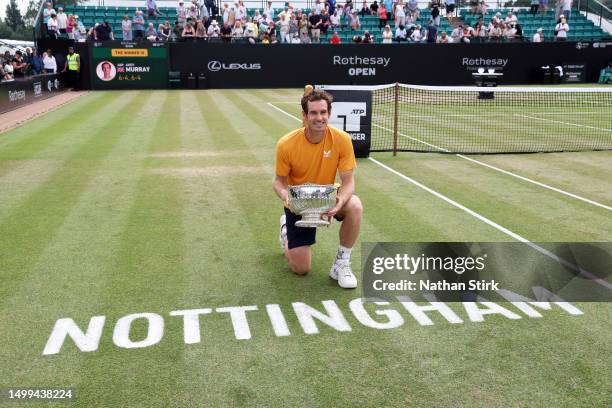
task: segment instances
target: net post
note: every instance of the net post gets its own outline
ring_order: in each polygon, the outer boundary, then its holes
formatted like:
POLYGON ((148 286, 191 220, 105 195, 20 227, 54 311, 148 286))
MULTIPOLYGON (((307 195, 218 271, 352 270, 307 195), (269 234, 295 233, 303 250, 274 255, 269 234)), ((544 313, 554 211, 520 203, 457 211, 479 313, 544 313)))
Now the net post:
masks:
POLYGON ((398 127, 398 123, 399 101, 399 95, 400 87, 397 81, 394 88, 394 103, 393 126, 393 156, 397 156, 397 147, 398 127))

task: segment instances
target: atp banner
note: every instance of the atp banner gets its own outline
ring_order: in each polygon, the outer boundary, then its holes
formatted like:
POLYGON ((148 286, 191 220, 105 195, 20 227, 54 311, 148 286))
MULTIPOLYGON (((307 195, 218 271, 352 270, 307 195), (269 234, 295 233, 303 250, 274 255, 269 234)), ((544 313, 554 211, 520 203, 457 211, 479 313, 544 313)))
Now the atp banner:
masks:
POLYGON ((168 53, 167 42, 124 42, 114 41, 112 42, 93 42, 91 52, 91 69, 90 69, 92 88, 97 90, 112 89, 137 89, 168 88, 168 53))
POLYGON ((371 138, 372 106, 372 92, 369 90, 354 90, 339 86, 335 86, 317 85, 317 89, 322 89, 329 93, 333 96, 333 101, 329 124, 348 133, 351 137, 353 145, 354 151, 356 157, 368 157, 370 152, 371 138))

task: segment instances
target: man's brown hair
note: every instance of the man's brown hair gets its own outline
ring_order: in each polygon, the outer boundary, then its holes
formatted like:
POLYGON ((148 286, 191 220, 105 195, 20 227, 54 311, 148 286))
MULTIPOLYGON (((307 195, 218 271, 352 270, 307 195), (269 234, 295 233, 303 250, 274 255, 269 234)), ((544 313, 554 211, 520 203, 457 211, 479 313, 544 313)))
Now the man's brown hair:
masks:
POLYGON ((302 111, 306 114, 308 113, 308 102, 312 102, 321 100, 325 100, 327 102, 327 106, 328 112, 331 112, 331 108, 333 97, 328 93, 324 91, 320 90, 313 90, 312 92, 304 94, 301 100, 302 111))

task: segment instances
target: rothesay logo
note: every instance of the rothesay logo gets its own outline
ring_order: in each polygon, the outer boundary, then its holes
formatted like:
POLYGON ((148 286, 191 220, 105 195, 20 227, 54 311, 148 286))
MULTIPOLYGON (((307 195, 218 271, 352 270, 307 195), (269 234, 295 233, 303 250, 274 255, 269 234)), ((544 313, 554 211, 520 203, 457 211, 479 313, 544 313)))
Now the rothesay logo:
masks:
POLYGON ((15 102, 26 99, 26 93, 24 90, 20 90, 18 91, 8 91, 9 97, 9 101, 11 102, 15 102))
POLYGON ((207 67, 209 71, 214 72, 218 72, 222 70, 260 70, 263 66, 259 63, 230 63, 226 64, 219 61, 213 60, 208 63, 207 67))

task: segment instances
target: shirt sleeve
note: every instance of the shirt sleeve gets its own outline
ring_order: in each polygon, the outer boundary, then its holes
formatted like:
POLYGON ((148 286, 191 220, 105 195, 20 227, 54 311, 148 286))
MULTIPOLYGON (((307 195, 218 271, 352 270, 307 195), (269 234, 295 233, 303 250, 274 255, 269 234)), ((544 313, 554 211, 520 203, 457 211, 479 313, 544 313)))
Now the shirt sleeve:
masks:
POLYGON ((288 156, 286 149, 282 143, 278 143, 276 147, 276 175, 282 177, 288 177, 291 169, 288 156))
POLYGON ((356 161, 352 144, 350 136, 344 134, 341 138, 340 154, 338 168, 339 172, 346 172, 352 170, 356 168, 356 161))

